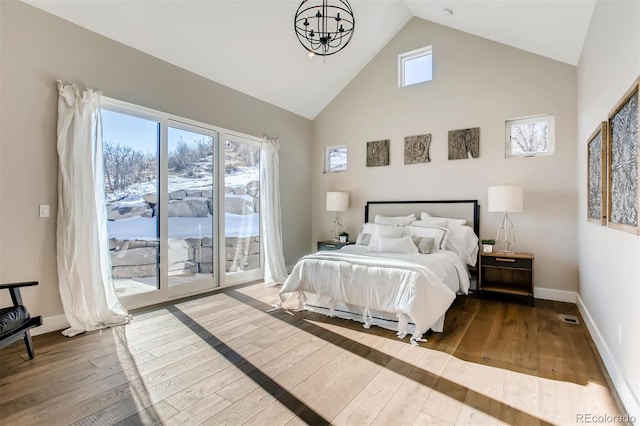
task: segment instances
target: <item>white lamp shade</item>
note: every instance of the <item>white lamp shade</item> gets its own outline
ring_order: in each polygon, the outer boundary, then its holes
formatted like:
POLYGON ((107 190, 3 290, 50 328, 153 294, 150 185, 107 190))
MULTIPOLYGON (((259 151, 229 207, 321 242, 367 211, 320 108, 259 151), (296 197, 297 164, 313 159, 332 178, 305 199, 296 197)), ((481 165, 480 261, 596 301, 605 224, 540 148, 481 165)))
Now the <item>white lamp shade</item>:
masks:
POLYGON ((488 212, 523 212, 523 190, 521 186, 514 186, 504 185, 502 186, 494 186, 488 188, 488 212))
POLYGON ((346 192, 327 192, 326 197, 326 211, 336 211, 345 212, 348 210, 349 202, 349 194, 346 192))

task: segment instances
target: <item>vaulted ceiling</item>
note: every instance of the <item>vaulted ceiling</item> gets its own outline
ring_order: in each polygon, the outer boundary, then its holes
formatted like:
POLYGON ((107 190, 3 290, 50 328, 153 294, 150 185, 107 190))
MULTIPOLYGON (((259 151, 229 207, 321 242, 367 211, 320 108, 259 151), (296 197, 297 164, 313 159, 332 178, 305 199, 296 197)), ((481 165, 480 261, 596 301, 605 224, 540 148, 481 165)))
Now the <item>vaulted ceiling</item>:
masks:
POLYGON ((434 22, 573 65, 577 64, 596 0, 350 0, 357 21, 354 36, 348 47, 324 61, 319 57, 310 60, 294 34, 293 19, 300 0, 22 0, 32 5, 93 31, 227 86, 305 117, 313 119, 360 71, 413 16, 434 22), (454 12, 450 16, 444 13, 445 7, 454 12))

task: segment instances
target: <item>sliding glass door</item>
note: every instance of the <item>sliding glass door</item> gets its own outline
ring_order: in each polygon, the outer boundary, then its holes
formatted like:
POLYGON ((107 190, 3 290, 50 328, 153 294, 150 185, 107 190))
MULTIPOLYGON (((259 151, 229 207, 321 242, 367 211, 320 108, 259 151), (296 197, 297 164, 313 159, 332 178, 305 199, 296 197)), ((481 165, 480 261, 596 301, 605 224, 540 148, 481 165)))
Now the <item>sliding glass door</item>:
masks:
POLYGON ((211 290, 216 287, 261 279, 263 275, 260 224, 260 139, 222 132, 215 128, 122 102, 103 98, 102 119, 105 167, 105 185, 109 243, 114 284, 120 301, 128 308, 143 306, 211 290))
POLYGON ((225 267, 224 285, 260 279, 263 275, 262 261, 260 215, 260 154, 261 144, 256 140, 231 134, 222 134, 224 145, 224 213, 223 218, 224 239, 221 245, 224 249, 221 258, 221 262, 225 267))
POLYGON ((194 293, 214 288, 217 266, 215 260, 217 251, 215 225, 216 208, 215 197, 216 192, 214 164, 216 141, 216 132, 170 120, 168 130, 167 189, 165 194, 166 202, 167 236, 166 242, 168 263, 167 268, 169 296, 177 296, 194 293))
POLYGON ((160 289, 160 225, 158 211, 159 187, 158 173, 160 141, 160 122, 153 117, 143 114, 132 115, 121 110, 102 110, 104 167, 104 178, 107 214, 107 226, 112 272, 117 295, 121 300, 146 298, 155 300, 160 289))

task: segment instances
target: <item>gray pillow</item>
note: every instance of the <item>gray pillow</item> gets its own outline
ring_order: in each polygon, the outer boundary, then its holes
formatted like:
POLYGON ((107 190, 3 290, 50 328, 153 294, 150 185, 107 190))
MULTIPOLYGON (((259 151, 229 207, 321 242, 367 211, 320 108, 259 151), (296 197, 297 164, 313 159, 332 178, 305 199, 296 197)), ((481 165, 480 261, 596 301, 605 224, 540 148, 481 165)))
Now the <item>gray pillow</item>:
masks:
POLYGON ((434 246, 434 238, 430 237, 425 237, 421 238, 416 238, 417 241, 415 241, 417 246, 420 253, 424 254, 428 254, 432 253, 434 246))

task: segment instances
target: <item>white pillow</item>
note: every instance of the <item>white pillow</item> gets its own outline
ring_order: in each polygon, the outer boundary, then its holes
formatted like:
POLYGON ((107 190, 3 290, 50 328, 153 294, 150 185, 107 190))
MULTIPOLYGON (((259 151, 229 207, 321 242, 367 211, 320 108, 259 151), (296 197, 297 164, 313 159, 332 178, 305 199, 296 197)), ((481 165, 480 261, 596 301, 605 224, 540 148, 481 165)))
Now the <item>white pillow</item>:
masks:
POLYGON ((399 226, 406 226, 411 224, 416 219, 414 214, 410 214, 412 215, 404 216, 389 217, 385 216, 377 215, 374 218, 374 223, 379 224, 399 226))
POLYGON ((446 240, 447 240, 448 229, 443 227, 426 227, 410 226, 406 228, 412 237, 429 238, 434 238, 434 248, 441 249, 445 249, 446 240))
POLYGON ((381 238, 399 238, 407 234, 407 228, 400 226, 387 225, 379 224, 365 224, 369 226, 365 227, 370 231, 371 235, 371 239, 369 245, 370 250, 377 251, 377 241, 381 238))
POLYGON ((381 237, 377 239, 377 243, 374 251, 392 253, 396 253, 413 254, 418 253, 418 249, 409 235, 406 235, 398 238, 388 237, 381 237))
POLYGON ((448 227, 448 220, 445 218, 428 218, 425 220, 418 220, 414 221, 411 225, 413 226, 426 227, 448 227))
POLYGON ((478 238, 470 226, 455 225, 448 228, 449 231, 445 245, 446 250, 454 251, 456 253, 470 266, 475 266, 477 261, 478 243, 478 238))
POLYGON ((425 212, 421 212, 421 219, 422 221, 437 220, 446 220, 447 222, 447 227, 455 225, 466 225, 466 220, 464 219, 445 218, 437 217, 432 216, 425 212))

